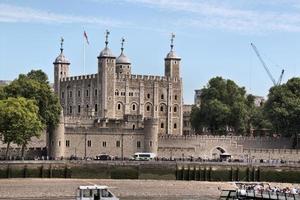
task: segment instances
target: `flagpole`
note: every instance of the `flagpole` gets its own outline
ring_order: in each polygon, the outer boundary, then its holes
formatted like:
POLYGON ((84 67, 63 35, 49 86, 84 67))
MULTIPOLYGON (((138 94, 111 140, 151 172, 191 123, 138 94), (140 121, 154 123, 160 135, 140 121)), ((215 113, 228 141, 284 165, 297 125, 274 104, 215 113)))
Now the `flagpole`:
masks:
POLYGON ((85 40, 84 42, 85 39, 83 34, 83 72, 85 76, 85 40))

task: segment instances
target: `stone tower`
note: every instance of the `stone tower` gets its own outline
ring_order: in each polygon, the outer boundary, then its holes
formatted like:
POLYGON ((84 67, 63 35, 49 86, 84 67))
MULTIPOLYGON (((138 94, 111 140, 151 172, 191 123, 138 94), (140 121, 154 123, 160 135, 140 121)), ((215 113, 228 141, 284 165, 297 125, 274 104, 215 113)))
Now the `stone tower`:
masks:
POLYGON ((98 57, 98 83, 100 87, 100 106, 101 104, 100 113, 100 117, 103 118, 114 118, 115 116, 115 107, 114 109, 115 103, 115 94, 116 66, 116 58, 108 47, 108 39, 109 31, 106 31, 106 35, 105 48, 101 51, 99 56, 98 57))
POLYGON ((171 49, 169 53, 167 55, 165 59, 165 76, 173 78, 173 77, 178 78, 180 77, 180 64, 181 58, 177 56, 174 50, 174 46, 173 44, 175 36, 176 35, 172 34, 171 39, 171 46, 170 44, 171 49))
POLYGON ((130 75, 131 73, 131 64, 129 59, 124 53, 124 44, 125 40, 126 39, 122 38, 121 47, 121 53, 117 59, 116 60, 116 70, 117 76, 126 75, 130 75))
POLYGON ((61 38, 61 46, 60 50, 61 52, 58 57, 57 57, 53 63, 54 65, 54 89, 55 93, 59 96, 61 95, 60 92, 60 82, 61 78, 64 78, 69 76, 69 67, 70 63, 64 55, 63 52, 63 44, 64 40, 65 39, 61 38))
POLYGON ((159 122, 157 118, 145 118, 144 121, 144 150, 145 152, 149 152, 157 154, 158 146, 158 126, 159 122))
POLYGON ((63 112, 62 110, 61 112, 58 125, 57 126, 53 132, 50 138, 50 149, 49 147, 50 153, 50 157, 54 158, 52 159, 60 158, 64 157, 65 149, 65 128, 63 112))

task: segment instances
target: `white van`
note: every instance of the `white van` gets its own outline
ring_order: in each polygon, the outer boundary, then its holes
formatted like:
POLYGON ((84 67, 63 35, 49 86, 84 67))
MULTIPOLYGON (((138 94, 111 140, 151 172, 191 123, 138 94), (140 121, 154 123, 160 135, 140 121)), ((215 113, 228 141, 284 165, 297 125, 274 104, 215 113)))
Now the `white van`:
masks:
POLYGON ((156 154, 154 153, 149 153, 143 152, 145 153, 135 153, 133 159, 134 157, 134 160, 141 161, 145 160, 144 161, 154 160, 156 158, 156 154))
POLYGON ((112 192, 108 190, 109 188, 108 186, 98 185, 91 185, 89 186, 79 186, 77 190, 76 199, 77 200, 119 200, 112 192))

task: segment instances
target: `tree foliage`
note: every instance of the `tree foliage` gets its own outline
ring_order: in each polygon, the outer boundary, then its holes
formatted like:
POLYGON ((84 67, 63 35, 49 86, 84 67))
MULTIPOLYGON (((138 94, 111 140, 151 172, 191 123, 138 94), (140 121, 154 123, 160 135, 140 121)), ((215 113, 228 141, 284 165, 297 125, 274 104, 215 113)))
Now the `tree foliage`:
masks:
POLYGON ((300 133, 300 78, 292 78, 285 84, 280 85, 272 87, 269 92, 268 99, 265 106, 265 113, 269 118, 275 130, 285 136, 290 136, 295 134, 300 133))
POLYGON ((253 105, 253 100, 252 102, 247 98, 245 88, 237 86, 232 80, 226 80, 221 77, 216 77, 211 79, 208 83, 207 87, 202 89, 201 98, 201 103, 199 108, 195 107, 192 109, 191 120, 192 125, 197 131, 201 131, 202 128, 205 127, 212 133, 223 133, 229 130, 236 132, 245 132, 249 127, 249 110, 253 105))
POLYGON ((55 128, 59 121, 59 117, 61 109, 60 104, 58 98, 51 89, 48 82, 48 77, 43 71, 39 70, 33 70, 26 75, 22 74, 15 80, 10 84, 4 88, 5 94, 10 97, 22 97, 35 100, 39 108, 39 115, 43 124, 45 124, 48 132, 52 132, 54 128, 55 128))
POLYGON ((4 143, 7 144, 6 155, 7 159, 9 149, 11 142, 22 146, 22 158, 24 153, 24 149, 33 136, 38 137, 43 129, 43 125, 39 118, 38 112, 38 108, 34 100, 28 100, 22 97, 15 98, 11 98, 0 100, 0 132, 4 143))

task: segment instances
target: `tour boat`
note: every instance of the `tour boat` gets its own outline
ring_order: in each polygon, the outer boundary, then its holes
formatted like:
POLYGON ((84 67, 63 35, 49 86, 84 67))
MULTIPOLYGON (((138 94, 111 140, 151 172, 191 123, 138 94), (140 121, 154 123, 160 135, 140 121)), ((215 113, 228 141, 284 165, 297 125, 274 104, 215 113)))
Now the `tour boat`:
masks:
POLYGON ((110 191, 109 190, 110 187, 102 185, 91 185, 87 186, 79 186, 77 189, 76 196, 76 200, 119 200, 119 198, 118 198, 110 191))

